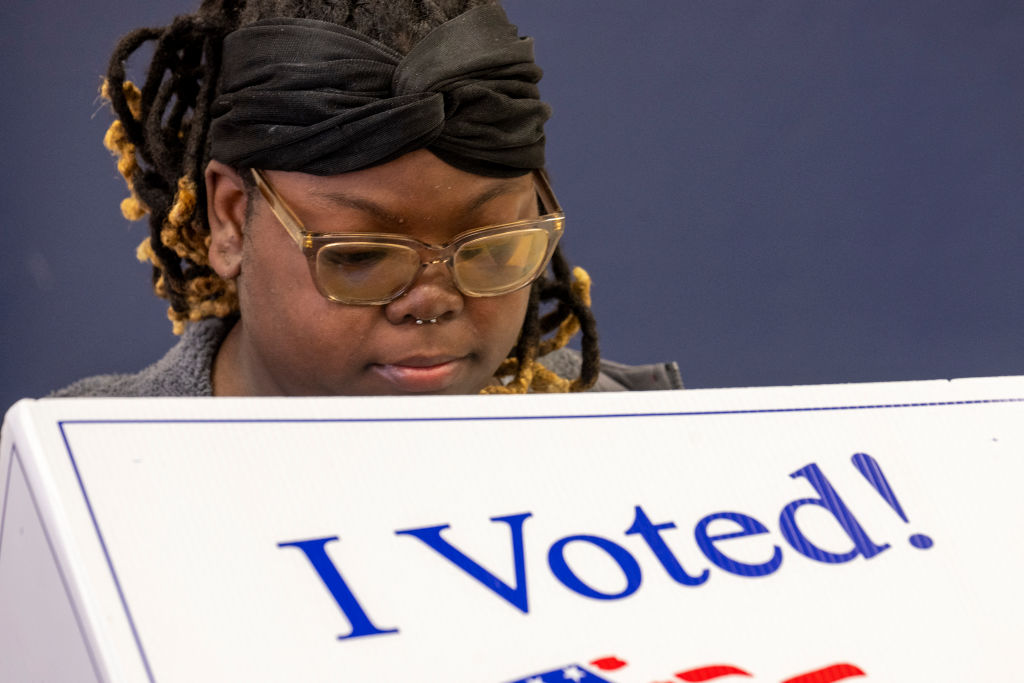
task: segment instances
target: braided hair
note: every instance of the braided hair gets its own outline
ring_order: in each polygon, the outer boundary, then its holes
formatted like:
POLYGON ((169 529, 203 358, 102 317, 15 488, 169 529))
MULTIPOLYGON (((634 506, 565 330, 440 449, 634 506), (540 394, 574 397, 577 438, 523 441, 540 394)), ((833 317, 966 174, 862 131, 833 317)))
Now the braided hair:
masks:
MULTIPOLYGON (((130 193, 120 206, 129 221, 149 216, 150 234, 138 247, 138 259, 151 262, 154 292, 169 301, 168 316, 177 335, 183 332, 186 322, 232 315, 240 309, 235 282, 220 278, 209 263, 210 230, 207 222, 204 171, 210 157, 211 106, 217 93, 222 41, 229 32, 268 17, 317 19, 345 26, 404 53, 434 28, 478 5, 495 4, 497 0, 204 0, 196 13, 177 17, 169 26, 138 29, 122 37, 112 54, 102 92, 109 101, 116 117, 103 142, 118 158, 117 164, 130 193), (154 42, 154 51, 141 89, 126 79, 126 61, 146 43, 154 42)), ((511 380, 484 390, 489 393, 524 393, 528 391, 582 391, 592 386, 598 377, 599 355, 595 323, 590 307, 590 277, 580 268, 572 268, 558 247, 551 261, 551 274, 533 283, 525 320, 512 355, 500 365, 495 375, 511 380), (564 345, 582 329, 582 365, 579 377, 570 381, 547 370, 536 359, 564 345)))

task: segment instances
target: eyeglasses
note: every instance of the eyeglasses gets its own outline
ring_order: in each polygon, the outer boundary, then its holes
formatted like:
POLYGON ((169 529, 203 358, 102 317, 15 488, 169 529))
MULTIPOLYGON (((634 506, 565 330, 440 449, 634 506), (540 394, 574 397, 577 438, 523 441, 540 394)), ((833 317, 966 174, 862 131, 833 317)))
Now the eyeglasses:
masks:
POLYGON ((321 294, 332 301, 358 305, 379 305, 391 302, 410 290, 428 265, 445 263, 458 290, 470 297, 487 297, 507 294, 527 286, 539 277, 547 265, 564 230, 564 217, 544 172, 534 171, 535 185, 540 207, 546 213, 538 218, 478 228, 461 233, 444 245, 430 245, 404 235, 377 233, 315 233, 307 231, 298 217, 258 169, 251 169, 255 182, 274 215, 306 255, 313 281, 321 294))

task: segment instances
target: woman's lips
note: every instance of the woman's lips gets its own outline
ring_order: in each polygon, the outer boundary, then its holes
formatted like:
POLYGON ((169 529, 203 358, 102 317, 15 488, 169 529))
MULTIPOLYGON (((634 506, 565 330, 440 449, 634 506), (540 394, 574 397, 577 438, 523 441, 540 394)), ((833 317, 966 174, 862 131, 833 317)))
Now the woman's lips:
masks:
POLYGON ((444 356, 440 357, 423 357, 417 356, 391 363, 373 364, 372 369, 394 385, 399 391, 413 393, 425 393, 441 391, 451 386, 461 373, 467 361, 465 357, 444 356))

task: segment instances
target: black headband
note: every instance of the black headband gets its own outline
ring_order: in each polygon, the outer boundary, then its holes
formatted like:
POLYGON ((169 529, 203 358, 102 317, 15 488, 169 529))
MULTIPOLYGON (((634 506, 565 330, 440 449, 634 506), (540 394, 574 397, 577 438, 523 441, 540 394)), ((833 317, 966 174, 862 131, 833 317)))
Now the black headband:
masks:
POLYGON ((303 19, 268 19, 233 31, 224 40, 220 90, 212 111, 212 157, 232 166, 297 171, 320 175, 343 173, 389 161, 415 149, 426 148, 459 169, 487 176, 516 176, 544 166, 544 125, 551 109, 539 99, 537 85, 542 71, 533 62, 533 40, 520 37, 499 6, 486 5, 472 9, 434 29, 405 56, 367 36, 332 23, 303 19))

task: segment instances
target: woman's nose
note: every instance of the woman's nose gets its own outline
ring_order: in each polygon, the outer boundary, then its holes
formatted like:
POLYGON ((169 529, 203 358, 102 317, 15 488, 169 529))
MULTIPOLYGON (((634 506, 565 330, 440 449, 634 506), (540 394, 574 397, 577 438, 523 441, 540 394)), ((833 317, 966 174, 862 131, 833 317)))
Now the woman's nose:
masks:
POLYGON ((454 318, 463 310, 464 296, 456 287, 450 270, 444 262, 434 262, 424 266, 412 287, 401 297, 385 305, 385 313, 391 324, 413 323, 417 320, 436 320, 440 322, 454 318))

